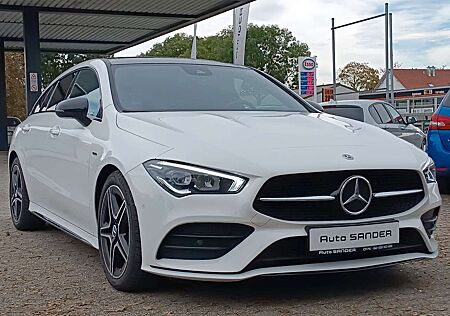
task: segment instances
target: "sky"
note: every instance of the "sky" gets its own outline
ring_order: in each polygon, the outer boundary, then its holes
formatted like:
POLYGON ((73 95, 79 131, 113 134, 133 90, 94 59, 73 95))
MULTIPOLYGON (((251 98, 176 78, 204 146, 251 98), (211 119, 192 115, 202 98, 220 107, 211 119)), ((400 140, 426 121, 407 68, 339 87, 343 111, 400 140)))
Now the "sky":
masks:
MULTIPOLYGON (((378 0, 257 0, 251 4, 249 22, 259 25, 268 25, 275 24, 290 30, 299 41, 308 44, 312 55, 318 57, 318 84, 332 83, 331 24, 331 18, 335 18, 336 26, 384 13, 384 1, 378 0)), ((450 68, 450 0, 392 0, 388 3, 393 14, 394 61, 400 63, 402 68, 423 68, 430 66, 450 68)), ((365 62, 377 69, 384 67, 384 18, 379 18, 374 20, 336 30, 336 51, 337 67, 342 68, 350 61, 365 62)), ((207 36, 215 34, 232 23, 232 12, 227 12, 199 23, 197 32, 198 36, 207 36)), ((178 32, 193 34, 193 25, 175 32, 117 53, 116 56, 135 56, 150 49, 153 45, 178 32)))

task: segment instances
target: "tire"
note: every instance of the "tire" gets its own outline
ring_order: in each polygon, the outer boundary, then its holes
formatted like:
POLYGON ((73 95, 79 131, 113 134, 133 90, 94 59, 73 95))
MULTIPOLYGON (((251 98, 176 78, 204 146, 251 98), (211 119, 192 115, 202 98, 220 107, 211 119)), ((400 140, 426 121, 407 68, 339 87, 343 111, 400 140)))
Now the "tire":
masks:
POLYGON ((99 250, 102 265, 107 279, 112 286, 117 290, 127 292, 131 292, 147 288, 152 288, 156 286, 157 281, 157 277, 147 273, 141 270, 142 258, 141 244, 139 226, 136 208, 129 188, 123 175, 118 171, 111 174, 107 179, 103 187, 100 199, 98 214, 98 228, 99 250))
POLYGON ((23 231, 30 231, 42 229, 45 225, 46 222, 37 217, 29 211, 29 205, 30 203, 27 189, 21 166, 18 158, 15 158, 10 169, 10 177, 9 190, 11 219, 16 229, 23 231))

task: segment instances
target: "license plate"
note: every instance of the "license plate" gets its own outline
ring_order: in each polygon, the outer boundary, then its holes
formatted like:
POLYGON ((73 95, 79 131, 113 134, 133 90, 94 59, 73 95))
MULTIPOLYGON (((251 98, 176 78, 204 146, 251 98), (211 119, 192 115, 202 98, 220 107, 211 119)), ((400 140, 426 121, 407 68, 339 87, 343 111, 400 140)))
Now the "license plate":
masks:
POLYGON ((311 228, 309 231, 309 241, 310 251, 331 250, 353 248, 359 248, 399 243, 399 222, 391 222, 389 223, 354 226, 319 228, 311 228))

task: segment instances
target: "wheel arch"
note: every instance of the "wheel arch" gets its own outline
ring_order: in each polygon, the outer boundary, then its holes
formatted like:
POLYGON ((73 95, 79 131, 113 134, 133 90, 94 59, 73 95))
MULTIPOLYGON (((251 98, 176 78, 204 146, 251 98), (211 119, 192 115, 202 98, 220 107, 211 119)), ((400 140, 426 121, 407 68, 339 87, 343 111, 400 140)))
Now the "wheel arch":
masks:
POLYGON ((96 218, 98 218, 98 214, 100 202, 100 196, 104 185, 109 176, 113 173, 117 171, 121 172, 119 168, 116 166, 112 164, 107 164, 102 168, 97 177, 95 188, 95 193, 94 197, 95 201, 94 200, 95 206, 96 218))
POLYGON ((8 162, 9 169, 11 169, 12 164, 15 159, 19 157, 18 156, 16 152, 15 151, 11 151, 9 155, 8 162))

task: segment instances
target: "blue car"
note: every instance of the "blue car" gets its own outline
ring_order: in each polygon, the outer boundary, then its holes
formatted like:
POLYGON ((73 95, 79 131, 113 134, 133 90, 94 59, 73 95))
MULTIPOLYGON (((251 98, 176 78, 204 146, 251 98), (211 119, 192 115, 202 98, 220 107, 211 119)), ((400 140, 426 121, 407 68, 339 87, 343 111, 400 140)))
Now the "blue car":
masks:
POLYGON ((428 138, 428 144, 427 151, 430 157, 434 160, 438 177, 443 184, 449 186, 450 184, 450 91, 449 91, 432 117, 427 138, 428 138))

